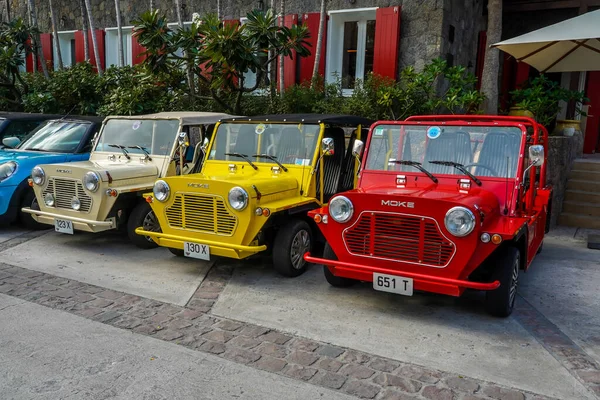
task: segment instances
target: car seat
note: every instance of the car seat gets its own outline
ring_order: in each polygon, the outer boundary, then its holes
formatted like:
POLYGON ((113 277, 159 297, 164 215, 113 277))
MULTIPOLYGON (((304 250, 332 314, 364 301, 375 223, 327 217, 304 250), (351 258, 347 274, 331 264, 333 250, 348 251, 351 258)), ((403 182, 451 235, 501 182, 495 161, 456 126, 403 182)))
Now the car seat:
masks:
MULTIPOLYGON (((334 142, 334 154, 327 156, 323 156, 319 162, 323 162, 324 180, 323 196, 325 204, 337 192, 340 178, 344 156, 345 135, 343 129, 339 127, 329 127, 325 129, 323 137, 326 138, 332 138, 334 142)), ((318 165, 316 167, 316 180, 317 196, 320 197, 320 169, 318 165)))
POLYGON ((429 139, 427 142, 427 148, 425 153, 424 168, 433 174, 453 174, 456 170, 451 166, 447 166, 434 164, 430 164, 429 161, 450 161, 466 165, 471 163, 473 158, 470 136, 467 132, 461 131, 445 132, 435 139, 429 139))
POLYGON ((243 125, 240 129, 237 136, 236 141, 234 148, 232 152, 242 154, 250 157, 256 153, 257 149, 257 135, 255 132, 255 127, 252 125, 243 125))
MULTIPOLYGON (((516 171, 517 163, 520 153, 520 147, 521 137, 520 133, 516 133, 501 131, 495 131, 487 134, 484 140, 478 159, 478 163, 488 166, 494 170, 500 177, 510 177, 515 175, 516 171)), ((479 167, 475 167, 474 175, 479 176, 494 176, 493 172, 485 168, 479 167)))
POLYGON ((303 153, 305 152, 303 144, 303 136, 300 130, 296 127, 287 127, 282 130, 279 139, 277 151, 277 158, 280 163, 294 163, 294 158, 303 158, 303 153))

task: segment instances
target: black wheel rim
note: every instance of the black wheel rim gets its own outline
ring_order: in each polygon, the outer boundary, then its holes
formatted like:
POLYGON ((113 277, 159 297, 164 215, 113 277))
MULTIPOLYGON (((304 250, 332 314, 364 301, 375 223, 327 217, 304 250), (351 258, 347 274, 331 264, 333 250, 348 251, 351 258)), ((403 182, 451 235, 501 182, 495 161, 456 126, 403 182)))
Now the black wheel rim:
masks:
POLYGON ((290 259, 293 269, 300 270, 305 265, 305 261, 303 257, 306 252, 310 250, 310 237, 309 233, 305 230, 299 230, 293 238, 290 250, 290 259))
MULTIPOLYGON (((149 211, 145 216, 142 225, 143 229, 147 231, 154 232, 159 232, 161 231, 159 223, 153 211, 149 211)), ((150 242, 154 242, 151 237, 147 236, 145 236, 146 240, 150 242)))
POLYGON ((516 297, 518 282, 520 263, 519 257, 516 257, 512 267, 510 286, 509 293, 509 305, 511 309, 514 304, 516 297))

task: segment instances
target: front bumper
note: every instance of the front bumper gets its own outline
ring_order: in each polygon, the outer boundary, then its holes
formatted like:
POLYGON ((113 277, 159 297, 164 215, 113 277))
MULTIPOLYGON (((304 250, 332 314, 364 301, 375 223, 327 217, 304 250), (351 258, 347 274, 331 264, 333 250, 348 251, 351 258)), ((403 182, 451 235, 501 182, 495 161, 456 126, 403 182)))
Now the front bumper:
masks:
POLYGON ((252 255, 267 250, 267 245, 247 246, 227 243, 207 240, 199 240, 187 237, 158 232, 146 231, 141 228, 137 228, 135 232, 139 235, 151 237, 159 246, 183 250, 185 242, 195 243, 209 246, 211 255, 220 256, 229 258, 242 259, 252 255))
POLYGON ((16 218, 18 214, 18 202, 13 201, 13 197, 18 187, 16 186, 2 186, 0 189, 0 224, 4 225, 13 222, 16 218))
POLYGON ((316 264, 321 264, 332 268, 332 272, 337 276, 358 280, 372 282, 373 280, 373 273, 378 273, 399 276, 407 278, 412 278, 414 282, 414 289, 417 290, 437 293, 455 296, 460 296, 465 289, 486 290, 494 290, 500 286, 500 282, 496 281, 489 283, 482 283, 456 279, 440 277, 426 274, 400 271, 394 269, 384 268, 321 258, 311 256, 310 253, 306 253, 303 258, 308 262, 316 264))
POLYGON ((50 225, 54 225, 56 219, 65 220, 72 222, 74 230, 96 233, 114 229, 117 227, 116 218, 112 218, 108 220, 104 221, 89 220, 81 218, 52 213, 38 210, 33 210, 30 208, 22 208, 22 211, 26 213, 31 214, 33 219, 37 222, 50 225))

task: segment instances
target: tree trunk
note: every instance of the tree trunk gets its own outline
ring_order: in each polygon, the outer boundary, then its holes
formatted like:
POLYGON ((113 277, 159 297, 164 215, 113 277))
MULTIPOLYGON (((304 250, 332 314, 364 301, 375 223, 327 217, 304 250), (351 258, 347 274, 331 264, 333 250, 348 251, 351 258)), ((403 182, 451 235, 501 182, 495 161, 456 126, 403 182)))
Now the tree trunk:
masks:
POLYGON ((150 0, 150 11, 152 12, 154 9, 154 1, 152 0, 150 0))
POLYGON ((10 4, 10 0, 6 0, 6 6, 7 18, 6 22, 10 22, 11 20, 11 13, 10 4))
POLYGON ((92 45, 96 62, 97 71, 100 76, 102 76, 103 72, 101 64, 100 55, 98 47, 97 38, 95 33, 92 13, 91 8, 90 0, 85 0, 85 5, 87 10, 87 14, 88 18, 90 31, 92 36, 92 45))
POLYGON ((88 21, 86 16, 87 14, 85 0, 80 0, 80 5, 82 17, 82 24, 84 43, 84 61, 90 61, 89 44, 89 38, 88 34, 89 30, 88 21))
POLYGON ((220 21, 221 18, 221 4, 220 0, 217 0, 217 16, 220 21))
MULTIPOLYGON (((284 57, 280 55, 279 60, 279 88, 280 94, 283 93, 285 89, 284 84, 284 57)), ((279 26, 283 27, 284 26, 285 4, 285 0, 280 0, 280 15, 279 26)))
POLYGON ((484 104, 484 113, 494 115, 498 113, 498 99, 499 95, 498 90, 499 58, 499 50, 496 48, 490 48, 489 46, 500 41, 502 33, 502 0, 488 0, 487 44, 481 81, 481 91, 486 97, 484 104))
MULTIPOLYGON (((45 58, 41 47, 40 40, 40 36, 38 31, 37 19, 34 2, 33 0, 28 0, 30 16, 31 18, 32 24, 36 31, 33 38, 34 42, 34 50, 39 58, 39 63, 42 69, 44 75, 48 80, 49 76, 45 58)), ((37 70, 37 63, 34 58, 33 70, 37 70)))
POLYGON ((315 52, 315 57, 312 76, 311 84, 311 88, 314 88, 316 82, 319 74, 319 67, 322 54, 323 40, 325 23, 326 19, 326 0, 321 0, 320 15, 319 27, 315 52))
MULTIPOLYGON (((192 69, 192 65, 190 61, 186 60, 186 65, 187 69, 186 73, 188 82, 188 86, 191 96, 195 96, 195 84, 194 75, 192 69)), ((181 13, 181 0, 175 0, 175 4, 177 13, 178 23, 180 29, 184 29, 183 21, 181 13)), ((187 59, 188 54, 184 50, 184 57, 187 59)))
POLYGON ((121 19, 120 8, 120 0, 115 0, 116 18, 117 25, 118 43, 118 66, 122 68, 125 64, 123 44, 123 39, 121 19))
POLYGON ((180 28, 183 29, 183 22, 181 12, 181 1, 179 0, 175 0, 176 11, 177 15, 178 23, 180 28))
POLYGON ((54 11, 53 6, 52 0, 49 0, 50 14, 52 27, 54 38, 54 45, 56 49, 56 53, 58 65, 58 69, 60 70, 64 69, 64 66, 62 58, 62 54, 59 40, 58 36, 58 32, 56 24, 56 19, 54 11))

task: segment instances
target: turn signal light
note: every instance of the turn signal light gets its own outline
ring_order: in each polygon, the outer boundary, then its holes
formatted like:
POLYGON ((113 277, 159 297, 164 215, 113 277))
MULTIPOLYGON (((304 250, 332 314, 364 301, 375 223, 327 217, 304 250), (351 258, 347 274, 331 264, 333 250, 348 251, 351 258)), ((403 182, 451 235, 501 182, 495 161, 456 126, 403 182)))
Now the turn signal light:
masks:
POLYGON ((322 216, 320 214, 316 214, 313 219, 314 219, 315 223, 317 223, 318 224, 322 222, 322 216))
POLYGON ((117 193, 118 194, 116 190, 114 189, 107 189, 106 191, 106 195, 110 197, 117 197, 117 193))
POLYGON ((148 196, 146 199, 147 204, 148 203, 152 203, 153 201, 153 200, 152 196, 148 196))
POLYGON ((492 243, 496 245, 500 244, 502 242, 502 238, 501 235, 497 234, 493 234, 491 239, 492 243))
POLYGON ((262 214, 265 218, 266 217, 270 216, 271 213, 269 209, 268 208, 264 208, 262 212, 262 214))
POLYGON ((30 177, 30 179, 28 179, 28 185, 31 187, 33 187, 34 183, 33 185, 33 181, 30 177))

